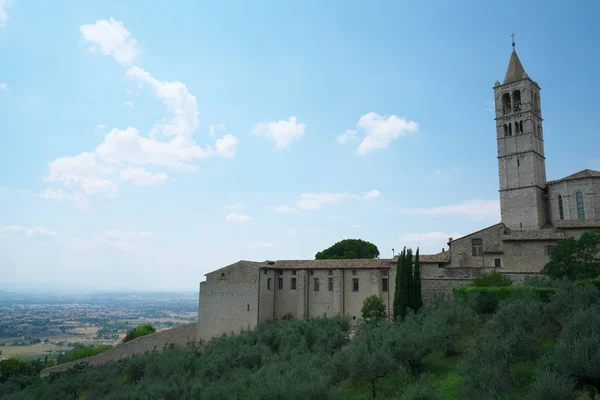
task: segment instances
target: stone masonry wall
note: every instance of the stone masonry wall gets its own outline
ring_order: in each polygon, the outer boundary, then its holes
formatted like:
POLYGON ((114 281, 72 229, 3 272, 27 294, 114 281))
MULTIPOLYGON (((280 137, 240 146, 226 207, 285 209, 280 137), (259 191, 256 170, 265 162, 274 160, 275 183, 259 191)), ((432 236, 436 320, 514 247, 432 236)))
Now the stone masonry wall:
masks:
POLYGON ((47 368, 41 371, 41 377, 45 377, 51 374, 65 371, 76 365, 86 363, 90 366, 96 366, 116 361, 130 357, 136 354, 141 354, 155 350, 161 351, 164 347, 172 345, 178 347, 184 347, 196 341, 197 327, 197 323, 191 323, 183 326, 140 337, 128 342, 117 346, 103 353, 93 356, 67 363, 47 368))

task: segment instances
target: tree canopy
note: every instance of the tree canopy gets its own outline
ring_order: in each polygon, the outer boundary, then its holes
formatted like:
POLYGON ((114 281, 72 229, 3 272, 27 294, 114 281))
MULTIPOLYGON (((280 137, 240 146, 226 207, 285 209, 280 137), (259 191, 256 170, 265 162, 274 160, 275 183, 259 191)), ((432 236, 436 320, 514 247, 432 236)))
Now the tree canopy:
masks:
POLYGON ((600 230, 584 232, 579 239, 569 238, 559 241, 555 248, 552 250, 549 261, 542 270, 543 273, 553 278, 561 278, 565 277, 571 280, 593 278, 600 275, 600 230))
POLYGON ((372 243, 359 239, 346 239, 336 243, 332 246, 315 254, 315 259, 372 259, 378 257, 380 253, 376 245, 372 243))

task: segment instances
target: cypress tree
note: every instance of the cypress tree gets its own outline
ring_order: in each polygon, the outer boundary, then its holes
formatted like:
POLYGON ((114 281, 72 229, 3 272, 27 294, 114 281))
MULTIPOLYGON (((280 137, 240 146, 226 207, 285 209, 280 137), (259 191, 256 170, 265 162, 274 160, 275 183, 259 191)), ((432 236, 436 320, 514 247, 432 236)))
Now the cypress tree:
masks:
POLYGON ((406 264, 406 271, 405 271, 407 283, 406 285, 408 289, 407 290, 407 307, 413 309, 414 300, 414 296, 413 291, 414 293, 413 280, 413 252, 411 248, 408 248, 405 260, 406 264))
POLYGON ((405 253, 405 249, 404 248, 398 256, 396 269, 395 288, 393 307, 393 316, 395 320, 399 318, 400 312, 401 289, 402 275, 405 253))
POLYGON ((411 289, 411 280, 409 276, 411 275, 410 266, 411 264, 410 259, 412 256, 412 252, 410 249, 406 250, 406 249, 402 252, 404 253, 403 260, 400 270, 400 283, 399 287, 400 291, 399 296, 400 299, 398 309, 399 313, 398 318, 403 321, 407 314, 408 310, 411 306, 411 299, 410 295, 411 289))
POLYGON ((415 312, 423 306, 423 302, 421 288, 420 262, 419 259, 419 248, 417 248, 415 256, 414 268, 413 285, 413 307, 412 307, 415 312))

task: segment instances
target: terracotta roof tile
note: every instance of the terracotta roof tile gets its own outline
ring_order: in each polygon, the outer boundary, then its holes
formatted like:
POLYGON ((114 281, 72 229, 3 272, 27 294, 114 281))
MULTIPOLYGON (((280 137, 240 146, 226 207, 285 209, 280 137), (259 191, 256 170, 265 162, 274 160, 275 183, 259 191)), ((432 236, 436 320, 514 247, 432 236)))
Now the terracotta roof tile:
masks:
POLYGON ((548 181, 546 185, 550 185, 558 183, 565 181, 578 179, 591 178, 600 178, 600 171, 590 170, 591 169, 586 169, 570 175, 566 177, 556 180, 548 181))
POLYGON ((341 259, 337 260, 290 260, 268 261, 262 262, 260 268, 300 269, 383 269, 388 268, 396 262, 391 259, 341 259))

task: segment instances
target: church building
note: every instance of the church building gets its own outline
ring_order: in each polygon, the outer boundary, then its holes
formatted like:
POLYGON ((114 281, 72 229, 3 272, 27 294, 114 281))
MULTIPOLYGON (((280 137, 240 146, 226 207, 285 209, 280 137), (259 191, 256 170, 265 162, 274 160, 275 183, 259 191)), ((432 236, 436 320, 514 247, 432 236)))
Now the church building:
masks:
MULTIPOLYGON (((559 240, 570 237, 578 237, 585 231, 600 228, 600 172, 586 169, 557 180, 546 181, 543 123, 539 85, 525 71, 512 44, 513 49, 503 82, 496 81, 494 86, 496 139, 497 143, 501 222, 460 238, 449 238, 447 251, 431 255, 420 255, 424 302, 451 295, 453 286, 468 283, 473 277, 496 269, 518 282, 528 275, 539 273, 549 259, 550 253, 559 240)), ((308 318, 317 316, 343 314, 359 321, 362 304, 367 296, 374 294, 382 299, 391 318, 397 258, 364 260, 290 260, 255 262, 241 261, 206 274, 206 280, 200 283, 198 322, 198 339, 205 340, 220 335, 254 328, 259 323, 290 318, 308 318)))

